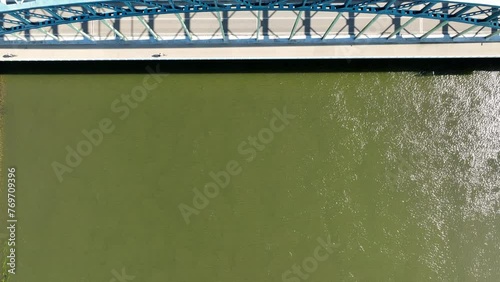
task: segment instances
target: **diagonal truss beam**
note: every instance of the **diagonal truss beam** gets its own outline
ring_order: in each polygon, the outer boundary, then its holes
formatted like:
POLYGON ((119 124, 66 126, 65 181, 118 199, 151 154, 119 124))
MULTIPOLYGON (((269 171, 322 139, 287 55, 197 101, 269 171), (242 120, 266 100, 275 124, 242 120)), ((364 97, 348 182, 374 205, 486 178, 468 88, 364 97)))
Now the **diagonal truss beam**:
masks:
POLYGON ((153 37, 156 40, 162 40, 162 39, 149 25, 144 19, 142 16, 138 16, 137 18, 143 25, 153 37))
POLYGON ((39 28, 41 29, 36 29, 38 30, 45 34, 46 35, 57 41, 60 41, 60 38, 55 35, 54 34, 47 31, 43 28, 39 28))
POLYGON ((448 21, 444 21, 440 23, 426 33, 422 36, 421 35, 420 39, 424 39, 431 35, 433 33, 438 29, 443 27, 449 23, 448 21))
POLYGON ((453 39, 457 38, 464 35, 477 28, 478 27, 473 25, 463 31, 454 36, 453 39))
POLYGON ((116 29, 110 24, 106 21, 108 20, 101 20, 100 22, 102 23, 116 34, 121 40, 125 40, 126 41, 127 39, 121 32, 116 29))
POLYGON ((190 40, 192 40, 192 35, 190 31, 187 27, 184 21, 178 13, 174 14, 180 23, 183 29, 185 34, 188 38, 190 40))
POLYGON ((378 14, 361 30, 355 37, 355 39, 357 39, 365 33, 378 19, 381 15, 382 14, 378 14))
POLYGON ((300 21, 302 17, 302 12, 304 11, 300 10, 299 13, 298 13, 294 23, 288 40, 292 40, 293 37, 296 33, 297 26, 299 21, 300 21))
POLYGON ((9 34, 20 40, 27 42, 28 40, 24 37, 21 36, 16 33, 13 33, 9 34))
POLYGON ((77 34, 80 34, 87 39, 93 41, 95 41, 95 39, 90 35, 86 33, 81 29, 78 29, 74 24, 70 23, 71 24, 68 24, 70 28, 71 28, 77 32, 77 34))
POLYGON ((321 40, 324 40, 328 35, 332 29, 341 17, 342 15, 343 14, 339 12, 334 19, 330 25, 327 29, 323 36, 322 36, 321 40))
POLYGON ((414 22, 417 18, 410 18, 409 20, 399 27, 392 33, 389 35, 387 39, 389 39, 397 35, 404 29, 409 25, 414 22))

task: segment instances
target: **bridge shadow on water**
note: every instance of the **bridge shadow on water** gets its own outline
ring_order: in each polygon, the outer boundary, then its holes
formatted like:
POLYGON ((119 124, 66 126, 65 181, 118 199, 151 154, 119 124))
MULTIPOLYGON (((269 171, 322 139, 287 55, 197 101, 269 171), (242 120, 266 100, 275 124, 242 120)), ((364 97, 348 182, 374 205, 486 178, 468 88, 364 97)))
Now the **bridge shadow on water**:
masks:
POLYGON ((0 62, 0 74, 111 74, 134 73, 146 73, 146 66, 155 66, 159 64, 161 71, 167 73, 309 73, 332 72, 415 72, 421 75, 456 75, 469 74, 475 71, 500 71, 500 59, 482 59, 356 59, 348 60, 344 59, 276 60, 226 60, 204 61, 164 61, 160 60, 140 61, 102 61, 92 62, 88 61, 72 62, 0 62))

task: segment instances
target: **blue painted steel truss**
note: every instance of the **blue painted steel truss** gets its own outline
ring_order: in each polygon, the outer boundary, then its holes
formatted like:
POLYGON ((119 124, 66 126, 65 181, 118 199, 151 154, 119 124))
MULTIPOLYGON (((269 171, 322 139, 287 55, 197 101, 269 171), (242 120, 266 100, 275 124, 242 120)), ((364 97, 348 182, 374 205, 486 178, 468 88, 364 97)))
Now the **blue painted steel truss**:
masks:
MULTIPOLYGON (((346 12, 416 18, 422 18, 439 20, 441 24, 437 28, 454 22, 467 24, 473 27, 486 27, 492 29, 492 37, 500 32, 500 1, 495 5, 492 0, 482 0, 472 3, 462 0, 448 1, 426 0, 409 1, 403 0, 388 0, 384 1, 376 0, 173 0, 163 1, 145 0, 123 1, 100 1, 76 0, 72 1, 56 0, 32 0, 32 2, 21 4, 0 4, 0 35, 5 35, 30 30, 60 25, 100 20, 139 16, 203 12, 244 11, 282 10, 307 11, 346 12), (37 5, 37 1, 44 4, 37 5)), ((396 31, 390 38, 400 31, 396 31)))

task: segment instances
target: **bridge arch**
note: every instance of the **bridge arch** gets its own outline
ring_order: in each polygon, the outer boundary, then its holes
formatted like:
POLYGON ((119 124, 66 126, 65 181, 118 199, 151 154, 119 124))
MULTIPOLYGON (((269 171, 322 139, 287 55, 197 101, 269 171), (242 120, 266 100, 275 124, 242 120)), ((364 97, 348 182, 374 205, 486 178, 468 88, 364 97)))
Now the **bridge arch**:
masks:
MULTIPOLYGON (((434 20, 436 25, 430 27, 418 36, 406 41, 419 41, 428 40, 431 35, 439 29, 451 24, 457 23, 465 26, 453 36, 439 40, 500 41, 500 3, 493 0, 419 0, 415 1, 401 0, 238 0, 150 0, 116 1, 106 0, 102 1, 88 0, 25 0, 23 4, 18 4, 11 0, 4 0, 0 6, 0 36, 13 35, 22 40, 22 32, 34 30, 41 30, 57 42, 59 37, 45 30, 45 28, 95 21, 101 21, 121 39, 125 38, 122 33, 107 22, 107 20, 138 17, 155 40, 160 39, 154 29, 145 22, 143 17, 160 15, 173 14, 178 17, 186 34, 190 33, 189 29, 179 15, 187 13, 213 13, 217 16, 222 34, 225 33, 221 13, 230 12, 253 11, 260 16, 262 12, 287 11, 295 12, 297 16, 293 24, 290 28, 290 39, 292 39, 297 26, 304 12, 318 12, 331 14, 331 24, 318 39, 324 41, 331 29, 339 19, 343 13, 349 13, 357 15, 373 15, 372 19, 353 36, 352 40, 362 39, 363 33, 376 23, 380 16, 386 16, 396 18, 404 18, 409 19, 395 28, 386 37, 377 38, 381 40, 397 40, 400 33, 416 19, 434 20), (490 29, 490 33, 477 36, 465 36, 476 28, 490 29)), ((86 39, 94 41, 91 36, 76 28, 77 32, 83 34, 86 39)), ((262 19, 258 18, 259 24, 262 19)))

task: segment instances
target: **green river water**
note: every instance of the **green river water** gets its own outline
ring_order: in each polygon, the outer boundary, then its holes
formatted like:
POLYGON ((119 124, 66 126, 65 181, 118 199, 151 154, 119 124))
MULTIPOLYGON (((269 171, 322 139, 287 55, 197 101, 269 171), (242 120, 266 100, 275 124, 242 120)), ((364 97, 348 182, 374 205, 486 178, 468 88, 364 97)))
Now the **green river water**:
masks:
MULTIPOLYGON (((500 281, 500 76, 499 72, 477 71, 468 75, 423 76, 413 72, 200 74, 167 74, 151 77, 142 74, 108 75, 3 75, 3 159, 2 180, 5 185, 8 167, 16 167, 16 275, 10 275, 9 282, 223 282, 444 281, 500 281)), ((6 240, 6 196, 3 188, 1 206, 2 246, 6 240)))

